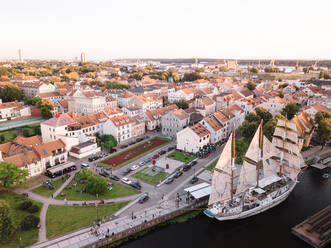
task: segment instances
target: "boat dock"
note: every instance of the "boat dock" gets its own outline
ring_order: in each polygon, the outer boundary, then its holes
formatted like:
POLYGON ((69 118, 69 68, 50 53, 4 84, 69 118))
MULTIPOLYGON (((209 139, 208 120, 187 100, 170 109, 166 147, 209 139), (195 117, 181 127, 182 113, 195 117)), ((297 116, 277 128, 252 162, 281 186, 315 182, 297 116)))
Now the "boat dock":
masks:
POLYGON ((331 241, 331 205, 324 209, 292 228, 292 233, 301 239, 302 239, 314 247, 319 248, 326 247, 331 241))

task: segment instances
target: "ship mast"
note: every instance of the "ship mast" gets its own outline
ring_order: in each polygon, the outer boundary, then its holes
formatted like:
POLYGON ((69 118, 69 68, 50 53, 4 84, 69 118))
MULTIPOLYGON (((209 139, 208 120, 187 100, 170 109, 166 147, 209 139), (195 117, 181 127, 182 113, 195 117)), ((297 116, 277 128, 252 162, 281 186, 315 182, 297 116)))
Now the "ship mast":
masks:
POLYGON ((281 159, 279 169, 279 175, 281 178, 282 174, 282 169, 284 156, 285 142, 286 133, 287 129, 286 125, 287 121, 285 119, 285 131, 282 138, 282 146, 281 159))
POLYGON ((234 183, 234 169, 235 153, 235 124, 233 127, 232 145, 232 151, 231 168, 231 203, 233 200, 234 183))
POLYGON ((258 154, 257 171, 257 183, 256 187, 259 187, 259 179, 260 169, 262 157, 262 146, 263 130, 263 126, 262 128, 263 123, 263 119, 262 118, 260 125, 261 126, 259 136, 259 147, 258 154))

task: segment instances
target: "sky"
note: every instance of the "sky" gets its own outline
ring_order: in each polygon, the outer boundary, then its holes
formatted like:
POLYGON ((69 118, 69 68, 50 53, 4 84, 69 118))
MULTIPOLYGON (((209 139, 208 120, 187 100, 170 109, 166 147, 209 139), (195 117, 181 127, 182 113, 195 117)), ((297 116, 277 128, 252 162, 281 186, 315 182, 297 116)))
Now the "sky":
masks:
POLYGON ((40 0, 7 0, 1 2, 0 15, 0 59, 18 59, 18 49, 22 49, 24 59, 73 59, 80 56, 81 52, 85 52, 88 60, 106 60, 120 58, 220 58, 255 59, 331 59, 331 20, 330 16, 331 0, 226 0, 169 0, 165 1, 155 0, 88 0, 58 0, 54 1, 40 0))

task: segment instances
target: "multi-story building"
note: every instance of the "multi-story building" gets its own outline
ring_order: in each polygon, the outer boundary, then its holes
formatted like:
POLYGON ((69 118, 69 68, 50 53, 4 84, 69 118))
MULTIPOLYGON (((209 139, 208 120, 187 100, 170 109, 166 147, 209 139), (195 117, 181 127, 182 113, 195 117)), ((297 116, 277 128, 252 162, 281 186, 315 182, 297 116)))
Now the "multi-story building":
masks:
POLYGON ((144 115, 144 116, 146 123, 147 130, 150 131, 157 129, 161 127, 161 118, 162 116, 170 111, 176 110, 178 109, 177 105, 173 104, 171 105, 153 110, 145 112, 144 115))
POLYGON ((184 129, 177 133, 177 149, 185 152, 196 153, 210 143, 210 132, 204 126, 199 123, 198 123, 193 126, 189 127, 188 127, 184 129))
POLYGON ((53 92, 57 89, 56 88, 53 84, 41 82, 28 82, 25 81, 21 82, 16 82, 15 84, 21 88, 24 95, 27 98, 35 97, 36 96, 43 93, 48 93, 53 92))
POLYGON ((3 121, 11 120, 22 117, 27 117, 31 116, 31 111, 29 106, 24 106, 24 104, 16 101, 13 101, 13 102, 0 103, 0 122, 3 121))
POLYGON ((273 116, 275 116, 281 112, 283 108, 287 107, 286 106, 286 102, 281 98, 277 96, 269 98, 266 102, 265 102, 260 105, 260 107, 262 107, 269 111, 273 116))
POLYGON ((132 138, 132 128, 133 122, 130 118, 123 114, 124 115, 115 116, 110 118, 104 123, 103 128, 103 134, 110 134, 114 136, 118 143, 123 143, 127 141, 132 138))
POLYGON ((75 90, 69 95, 68 102, 68 111, 76 114, 79 115, 91 114, 103 111, 107 106, 106 97, 94 91, 87 91, 75 90))
POLYGON ((211 115, 205 118, 201 121, 200 122, 210 133, 210 141, 212 144, 216 144, 216 143, 225 141, 228 133, 227 126, 222 124, 222 123, 215 115, 211 115))
POLYGON ((189 125, 189 115, 185 111, 181 109, 176 109, 178 110, 170 111, 162 116, 161 119, 162 134, 168 136, 172 137, 176 137, 177 132, 178 132, 189 125))
POLYGON ((168 96, 168 101, 171 102, 177 101, 184 100, 188 101, 193 99, 194 97, 194 91, 192 89, 188 88, 184 88, 174 92, 169 93, 168 96))
POLYGON ((65 144, 60 140, 51 141, 46 143, 42 142, 39 136, 26 137, 18 136, 13 140, 9 142, 0 145, 0 161, 12 162, 18 167, 27 170, 29 174, 27 175, 30 177, 42 174, 49 168, 53 167, 53 166, 67 162, 67 152, 65 149, 65 144))

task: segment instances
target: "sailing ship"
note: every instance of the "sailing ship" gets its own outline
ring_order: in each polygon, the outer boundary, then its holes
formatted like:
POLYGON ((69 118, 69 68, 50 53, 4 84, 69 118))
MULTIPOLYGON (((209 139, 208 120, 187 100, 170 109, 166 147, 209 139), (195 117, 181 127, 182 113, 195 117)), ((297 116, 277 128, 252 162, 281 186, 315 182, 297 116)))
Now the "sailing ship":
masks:
POLYGON ((286 120, 278 119, 271 142, 263 134, 262 121, 255 133, 243 160, 243 164, 239 165, 235 164, 235 126, 213 171, 212 186, 209 200, 208 207, 204 212, 207 216, 215 218, 219 221, 246 218, 261 213, 283 202, 290 194, 296 185, 298 175, 301 171, 301 168, 305 166, 304 161, 300 153, 298 133, 295 124, 286 120))

